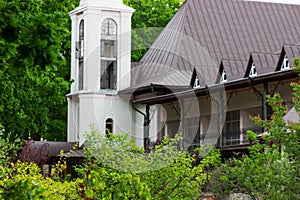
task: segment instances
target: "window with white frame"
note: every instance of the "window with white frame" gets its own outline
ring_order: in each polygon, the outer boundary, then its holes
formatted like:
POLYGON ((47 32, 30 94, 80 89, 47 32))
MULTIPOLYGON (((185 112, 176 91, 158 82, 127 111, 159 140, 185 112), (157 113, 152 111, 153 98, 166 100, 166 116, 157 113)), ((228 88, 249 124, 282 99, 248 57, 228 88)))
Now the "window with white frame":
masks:
POLYGON ((193 87, 194 89, 202 87, 200 85, 200 82, 197 76, 196 76, 193 87))
POLYGON ((76 57, 78 60, 78 90, 82 90, 83 88, 83 84, 84 62, 84 20, 81 20, 79 26, 79 39, 76 43, 76 57))
POLYGON ((224 83, 228 81, 227 78, 225 70, 223 69, 220 80, 220 83, 224 83))
POLYGON ((290 67, 290 66, 287 55, 285 55, 283 61, 282 65, 281 66, 281 71, 286 70, 292 69, 290 67))
POLYGON ((257 76, 256 65, 255 67, 254 61, 251 66, 250 72, 249 73, 249 77, 252 77, 257 76))
POLYGON ((101 27, 101 61, 100 65, 101 65, 100 69, 101 73, 100 82, 100 88, 103 89, 116 89, 117 81, 117 25, 115 21, 113 19, 107 18, 102 22, 101 27))

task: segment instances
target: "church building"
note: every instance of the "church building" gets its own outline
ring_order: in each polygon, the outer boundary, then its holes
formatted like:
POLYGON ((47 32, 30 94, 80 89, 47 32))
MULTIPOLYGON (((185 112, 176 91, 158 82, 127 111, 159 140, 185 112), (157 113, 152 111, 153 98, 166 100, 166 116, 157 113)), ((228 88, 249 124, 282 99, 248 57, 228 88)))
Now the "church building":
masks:
POLYGON ((68 96, 68 142, 79 142, 81 146, 85 140, 84 133, 89 132, 92 124, 104 135, 108 130, 114 134, 128 133, 136 139, 136 144, 144 147, 147 152, 164 137, 179 134, 183 136, 182 147, 189 150, 202 145, 211 144, 225 150, 244 148, 250 144, 246 137, 246 130, 253 130, 259 135, 264 132, 250 120, 250 116, 260 115, 264 119, 270 118, 272 111, 266 101, 268 95, 280 93, 287 108, 292 108, 292 90, 290 83, 298 80, 298 76, 292 69, 294 58, 300 56, 300 5, 240 0, 186 0, 143 57, 138 63, 131 63, 131 17, 135 10, 123 4, 122 0, 81 0, 79 6, 69 13, 72 21, 72 38, 71 77, 74 81, 68 96))

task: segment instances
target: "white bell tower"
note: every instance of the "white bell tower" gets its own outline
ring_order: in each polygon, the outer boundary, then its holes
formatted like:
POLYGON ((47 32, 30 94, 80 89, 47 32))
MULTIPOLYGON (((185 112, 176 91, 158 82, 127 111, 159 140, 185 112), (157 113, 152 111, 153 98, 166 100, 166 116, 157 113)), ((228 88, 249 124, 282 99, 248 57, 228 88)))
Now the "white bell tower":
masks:
POLYGON ((131 108, 128 101, 124 100, 118 96, 118 91, 130 86, 130 78, 131 64, 130 60, 131 52, 131 17, 134 10, 123 4, 122 0, 81 0, 79 7, 69 13, 72 21, 71 66, 71 77, 74 81, 71 86, 71 93, 67 95, 68 99, 68 142, 79 141, 81 145, 84 141, 83 133, 90 131, 90 125, 94 125, 101 133, 105 133, 107 129, 111 130, 113 133, 128 132, 132 131, 131 114, 131 108))

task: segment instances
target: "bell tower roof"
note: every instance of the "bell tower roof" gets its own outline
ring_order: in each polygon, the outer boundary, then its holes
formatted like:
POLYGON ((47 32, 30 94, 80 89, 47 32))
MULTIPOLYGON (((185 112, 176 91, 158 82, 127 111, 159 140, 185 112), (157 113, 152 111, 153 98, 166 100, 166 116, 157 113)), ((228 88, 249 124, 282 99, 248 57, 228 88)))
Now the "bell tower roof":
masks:
POLYGON ((80 6, 101 6, 105 5, 110 6, 117 6, 121 4, 123 4, 122 0, 81 0, 80 2, 80 6))
POLYGON ((131 8, 123 3, 123 0, 80 0, 80 3, 78 7, 74 10, 69 13, 71 15, 86 9, 86 8, 90 7, 103 9, 112 10, 124 11, 126 12, 133 13, 134 11, 135 10, 131 8))

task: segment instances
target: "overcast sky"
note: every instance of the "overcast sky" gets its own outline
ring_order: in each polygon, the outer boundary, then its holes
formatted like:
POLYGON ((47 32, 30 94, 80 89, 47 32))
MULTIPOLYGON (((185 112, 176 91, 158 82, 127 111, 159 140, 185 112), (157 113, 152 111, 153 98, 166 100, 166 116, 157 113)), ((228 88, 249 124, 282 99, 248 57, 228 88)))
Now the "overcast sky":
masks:
POLYGON ((300 5, 300 0, 247 0, 250 1, 256 1, 269 2, 280 3, 295 4, 300 5))

